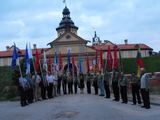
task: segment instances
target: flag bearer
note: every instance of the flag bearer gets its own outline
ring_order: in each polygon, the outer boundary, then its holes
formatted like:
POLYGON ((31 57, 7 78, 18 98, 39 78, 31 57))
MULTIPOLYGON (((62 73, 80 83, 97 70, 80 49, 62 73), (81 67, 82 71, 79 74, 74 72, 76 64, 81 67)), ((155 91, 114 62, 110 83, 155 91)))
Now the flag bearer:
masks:
POLYGON ((128 100, 127 95, 128 81, 127 77, 123 75, 125 74, 122 72, 120 74, 119 81, 120 91, 122 100, 122 104, 123 103, 127 104, 128 100))
POLYGON ((34 95, 35 101, 39 101, 40 99, 40 95, 41 97, 40 93, 41 89, 40 86, 41 78, 38 73, 32 75, 32 80, 34 81, 35 85, 34 95))
POLYGON ((110 73, 106 71, 104 75, 104 85, 106 96, 104 97, 109 98, 110 98, 110 87, 109 87, 111 79, 111 74, 110 73))
POLYGON ((139 83, 139 79, 135 72, 133 72, 131 78, 130 82, 132 90, 133 106, 134 104, 135 106, 138 101, 138 104, 141 104, 140 89, 140 87, 138 83, 139 83))
POLYGON ((62 82, 63 90, 63 94, 67 94, 67 76, 65 72, 62 76, 62 82))
POLYGON ((29 85, 25 77, 20 77, 19 80, 19 84, 20 98, 20 103, 23 108, 25 106, 28 105, 27 100, 27 91, 29 87, 29 85))
POLYGON ((98 84, 100 91, 100 95, 98 96, 104 96, 105 92, 104 87, 104 75, 100 70, 98 78, 98 84))
POLYGON ((95 95, 98 95, 98 74, 94 73, 93 78, 93 86, 95 91, 95 95))
MULTIPOLYGON (((78 81, 78 80, 76 73, 73 80, 74 84, 74 93, 77 94, 78 81)), ((74 74, 74 73, 73 72, 73 74, 74 74)))
POLYGON ((116 72, 118 71, 113 70, 112 77, 112 88, 114 96, 113 102, 114 101, 119 101, 120 97, 118 81, 119 79, 120 73, 116 72))
POLYGON ((87 92, 89 94, 91 94, 91 76, 89 72, 88 72, 86 76, 86 80, 87 92))
POLYGON ((148 109, 150 109, 150 104, 149 89, 149 76, 146 72, 145 74, 145 70, 143 68, 142 70, 142 75, 140 76, 142 76, 140 80, 141 95, 143 100, 144 105, 141 107, 148 109))

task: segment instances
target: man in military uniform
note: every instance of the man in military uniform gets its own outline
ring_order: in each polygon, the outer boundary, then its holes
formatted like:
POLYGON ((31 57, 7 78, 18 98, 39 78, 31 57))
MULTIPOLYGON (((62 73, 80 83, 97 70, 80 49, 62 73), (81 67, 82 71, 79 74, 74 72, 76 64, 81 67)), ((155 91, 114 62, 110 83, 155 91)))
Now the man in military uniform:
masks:
POLYGON ((111 78, 111 74, 110 73, 106 71, 104 75, 104 85, 106 96, 106 98, 110 98, 110 86, 109 88, 111 78))
POLYGON ((119 88, 118 81, 120 73, 116 72, 118 71, 113 70, 112 77, 112 91, 113 89, 114 99, 112 100, 117 101, 119 101, 120 97, 119 92, 119 88))
POLYGON ((105 92, 104 87, 104 75, 100 70, 98 77, 98 84, 100 91, 100 95, 98 96, 104 96, 105 92))
POLYGON ((27 100, 27 90, 29 87, 29 85, 25 77, 20 77, 19 80, 19 84, 20 98, 20 103, 23 108, 25 106, 28 105, 27 100))
POLYGON ((127 92, 128 84, 128 80, 126 76, 125 77, 123 72, 120 73, 119 81, 120 91, 122 100, 122 104, 123 103, 127 104, 128 103, 127 92))
POLYGON ((65 72, 62 76, 62 82, 63 90, 63 94, 67 94, 67 76, 65 72))
POLYGON ((98 75, 95 73, 94 72, 93 79, 93 86, 95 91, 95 95, 99 94, 98 93, 98 75))
POLYGON ((48 84, 46 77, 46 72, 42 73, 41 86, 41 93, 42 99, 46 99, 46 92, 48 84))
POLYGON ((34 92, 35 84, 31 77, 31 74, 29 72, 26 76, 26 78, 30 86, 28 90, 28 101, 29 103, 33 103, 34 97, 34 92))
POLYGON ((149 90, 149 76, 146 72, 145 74, 145 70, 143 69, 142 68, 142 73, 140 81, 141 94, 143 101, 144 105, 141 107, 148 109, 150 109, 150 105, 149 90))
MULTIPOLYGON (((75 94, 77 94, 78 82, 77 74, 76 76, 75 74, 73 78, 74 86, 74 90, 75 94)), ((73 72, 73 74, 74 74, 74 73, 73 72)))
POLYGON ((79 85, 81 95, 83 92, 84 86, 85 88, 84 81, 84 77, 83 73, 79 73, 79 85))
POLYGON ((73 76, 70 74, 72 73, 68 74, 67 82, 68 80, 67 84, 68 82, 68 94, 73 94, 73 76))
POLYGON ((61 95, 59 94, 61 94, 61 89, 62 79, 62 75, 60 74, 58 74, 57 85, 57 94, 61 95))
POLYGON ((91 77, 89 71, 86 76, 86 80, 87 92, 89 94, 91 94, 91 77))
POLYGON ((136 104, 138 100, 138 104, 141 104, 140 91, 140 89, 138 83, 139 79, 135 72, 133 72, 131 78, 130 82, 132 89, 133 105, 137 105, 136 104), (136 101, 136 99, 137 99, 137 100, 136 101))

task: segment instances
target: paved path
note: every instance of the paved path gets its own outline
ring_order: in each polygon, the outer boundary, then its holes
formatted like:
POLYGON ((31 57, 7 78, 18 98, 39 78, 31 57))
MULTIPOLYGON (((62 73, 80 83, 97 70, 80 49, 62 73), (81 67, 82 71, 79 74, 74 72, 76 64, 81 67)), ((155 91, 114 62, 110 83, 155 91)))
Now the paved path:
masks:
POLYGON ((136 106, 131 105, 131 103, 125 104, 123 104, 119 102, 115 102, 110 99, 105 99, 105 98, 93 95, 81 94, 76 94, 78 95, 74 95, 60 96, 56 98, 49 100, 41 101, 30 105, 25 107, 20 107, 19 102, 0 102, 0 120, 160 120, 160 107, 158 106, 152 106, 152 108, 148 110, 141 108, 138 105, 136 106))

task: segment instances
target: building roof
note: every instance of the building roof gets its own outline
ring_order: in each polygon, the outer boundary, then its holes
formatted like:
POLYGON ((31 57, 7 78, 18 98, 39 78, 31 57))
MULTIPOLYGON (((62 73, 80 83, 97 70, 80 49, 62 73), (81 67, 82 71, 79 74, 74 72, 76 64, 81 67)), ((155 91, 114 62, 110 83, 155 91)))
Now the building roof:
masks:
MULTIPOLYGON (((11 57, 13 54, 13 50, 8 50, 10 51, 0 51, 0 58, 5 57, 11 57)), ((25 54, 25 50, 24 49, 22 50, 19 49, 17 52, 18 52, 20 56, 24 56, 25 54)), ((38 52, 41 53, 42 50, 48 50, 48 48, 38 48, 38 52)), ((35 53, 35 49, 32 49, 33 56, 35 53)))
POLYGON ((105 50, 103 51, 108 50, 108 46, 110 46, 110 49, 113 50, 114 50, 114 45, 118 45, 116 46, 121 50, 137 50, 136 46, 139 45, 142 51, 143 50, 154 50, 152 48, 144 44, 115 44, 111 45, 96 45, 92 47, 98 50, 105 50))

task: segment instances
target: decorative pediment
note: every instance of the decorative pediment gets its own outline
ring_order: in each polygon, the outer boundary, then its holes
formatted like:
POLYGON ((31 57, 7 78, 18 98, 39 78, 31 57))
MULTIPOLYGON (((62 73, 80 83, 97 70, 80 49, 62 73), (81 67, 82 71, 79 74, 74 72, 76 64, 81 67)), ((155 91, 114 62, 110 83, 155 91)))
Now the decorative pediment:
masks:
POLYGON ((86 40, 85 40, 77 35, 71 32, 68 32, 64 33, 64 34, 60 36, 56 39, 53 41, 47 44, 54 45, 59 44, 63 44, 68 43, 66 44, 75 43, 81 43, 88 44, 86 43, 90 41, 86 40))

